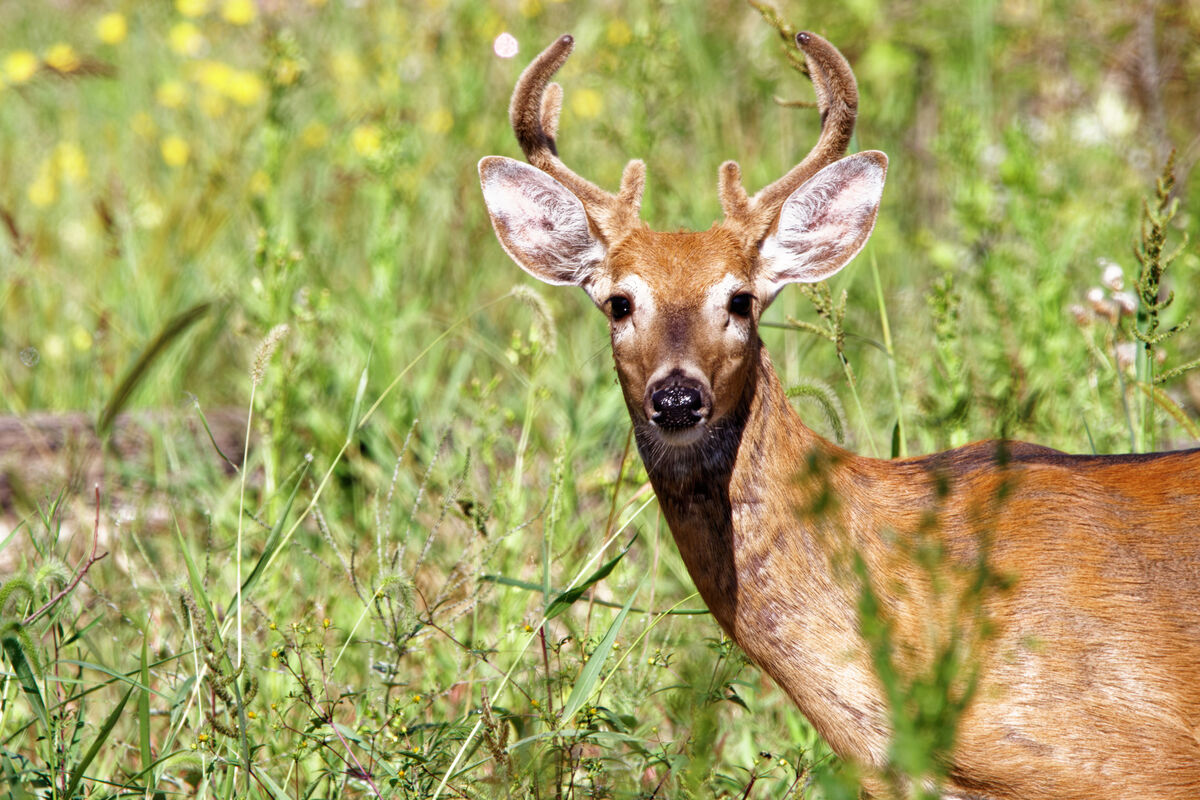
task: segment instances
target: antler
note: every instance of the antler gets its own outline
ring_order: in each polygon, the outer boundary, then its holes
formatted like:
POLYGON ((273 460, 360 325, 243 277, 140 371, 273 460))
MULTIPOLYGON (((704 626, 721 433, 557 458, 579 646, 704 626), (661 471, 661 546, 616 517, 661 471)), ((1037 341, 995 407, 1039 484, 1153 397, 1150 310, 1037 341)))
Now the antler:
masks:
POLYGON ((581 200, 590 219, 608 245, 615 244, 632 228, 640 224, 639 211, 645 180, 645 164, 640 160, 631 160, 624 169, 619 193, 615 195, 605 191, 572 171, 558 157, 555 141, 563 93, 559 84, 547 84, 572 52, 574 41, 571 35, 563 35, 543 51, 523 72, 517 82, 510 105, 510 121, 517 139, 529 163, 554 177, 581 200))
POLYGON ((782 205, 789 195, 822 168, 837 160, 845 153, 854 129, 858 100, 857 86, 852 70, 842 54, 824 38, 810 32, 801 32, 796 35, 797 45, 804 54, 816 95, 822 123, 821 134, 816 144, 807 156, 783 177, 749 197, 741 182, 740 166, 732 160, 721 165, 719 177, 719 194, 727 225, 738 231, 746 242, 757 246, 775 223, 782 205))

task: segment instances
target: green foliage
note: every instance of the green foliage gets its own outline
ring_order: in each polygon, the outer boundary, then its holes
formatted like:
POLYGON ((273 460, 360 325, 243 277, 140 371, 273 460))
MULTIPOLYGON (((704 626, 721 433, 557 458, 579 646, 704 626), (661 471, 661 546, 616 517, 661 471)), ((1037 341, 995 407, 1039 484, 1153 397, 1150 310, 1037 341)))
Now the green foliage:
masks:
MULTIPOLYGON (((1182 445, 1197 437, 1196 328, 1183 326, 1197 300, 1200 186, 1182 159, 1140 207, 1171 142, 1187 154, 1200 121, 1195 15, 1158 6, 1159 86, 1129 86, 1106 53, 1127 51, 1137 7, 1077 0, 1048 7, 990 2, 781 4, 762 15, 741 2, 568 4, 538 0, 265 4, 241 0, 69 4, 68 14, 9 0, 0 13, 0 410, 14 415, 81 410, 110 435, 97 472, 81 457, 47 480, 43 454, 0 461, 0 645, 0 784, 15 796, 192 793, 215 797, 854 797, 858 779, 705 616, 637 464, 602 322, 580 293, 535 290, 498 247, 480 201, 475 165, 483 154, 518 154, 505 116, 512 83, 531 54, 568 29, 578 44, 563 72, 562 154, 579 171, 611 188, 627 157, 646 157, 650 178, 643 216, 657 229, 706 228, 719 210, 712 179, 724 158, 739 158, 749 190, 773 180, 805 153, 820 128, 792 50, 779 45, 788 28, 820 31, 855 65, 861 96, 856 146, 889 152, 889 184, 872 243, 832 284, 780 295, 762 332, 785 383, 816 402, 817 414, 861 452, 900 455, 1001 434, 1080 452, 1182 445), (1138 289, 1131 314, 1121 287, 1097 286, 1097 263, 1116 263, 1145 213, 1136 264, 1116 265, 1138 289), (84 556, 94 510, 77 489, 101 474, 103 561, 84 556), (516 59, 498 58, 491 44, 505 30, 521 42, 516 59), (146 436, 126 447, 127 413, 142 422, 146 436)), ((963 698, 957 651, 914 680, 889 667, 886 619, 865 607, 895 708, 897 773, 934 775, 963 698)))

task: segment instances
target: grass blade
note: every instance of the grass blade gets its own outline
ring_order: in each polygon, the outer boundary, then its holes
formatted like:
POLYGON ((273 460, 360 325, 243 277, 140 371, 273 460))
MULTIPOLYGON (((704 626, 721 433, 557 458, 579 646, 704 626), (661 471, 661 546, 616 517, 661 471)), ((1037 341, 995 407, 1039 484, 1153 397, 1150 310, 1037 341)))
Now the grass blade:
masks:
POLYGON ((599 678, 600 673, 612 650, 613 646, 636 597, 640 592, 645 580, 644 577, 636 589, 630 593, 629 599, 610 625, 603 638, 581 671, 564 706, 560 716, 560 724, 568 724, 574 716, 589 698, 599 678))
POLYGON ((50 731, 50 723, 42 694, 35 675, 26 657, 24 649, 17 635, 7 635, 0 639, 0 643, 35 714, 45 727, 48 735, 50 731))
POLYGON ((363 403, 368 381, 368 375, 370 363, 370 356, 368 353, 367 363, 363 368, 361 372, 352 409, 346 437, 347 442, 352 440, 359 426, 361 409, 363 403))
MULTIPOLYGON (((139 695, 138 702, 138 720, 140 751, 143 769, 148 777, 153 760, 150 733, 150 692, 148 688, 143 688, 139 695)), ((140 658, 140 679, 143 687, 149 687, 148 638, 147 632, 144 630, 140 658)))
POLYGON ((290 495, 278 518, 268 534, 267 541, 261 554, 250 574, 243 583, 241 589, 243 595, 248 594, 268 565, 282 541, 283 529, 308 469, 310 463, 306 461, 297 477, 290 495))
MULTIPOLYGON (((636 539, 636 534, 626 546, 612 559, 604 564, 578 585, 562 592, 552 600, 545 614, 546 620, 550 620, 562 613, 581 597, 585 591, 609 575, 615 567, 629 551, 636 539)), ((624 610, 628 611, 628 605, 624 610)))
POLYGON ((70 798, 75 796, 75 791, 83 777, 86 770, 99 751, 118 721, 128 700, 135 688, 131 687, 123 696, 121 700, 105 720, 92 744, 81 760, 73 773, 64 796, 70 798))
POLYGON ((148 373, 149 369, 154 362, 172 342, 208 313, 213 306, 212 301, 204 301, 178 314, 167 322, 125 373, 98 419, 96 430, 98 436, 102 439, 107 435, 117 414, 124 408, 134 391, 148 373))

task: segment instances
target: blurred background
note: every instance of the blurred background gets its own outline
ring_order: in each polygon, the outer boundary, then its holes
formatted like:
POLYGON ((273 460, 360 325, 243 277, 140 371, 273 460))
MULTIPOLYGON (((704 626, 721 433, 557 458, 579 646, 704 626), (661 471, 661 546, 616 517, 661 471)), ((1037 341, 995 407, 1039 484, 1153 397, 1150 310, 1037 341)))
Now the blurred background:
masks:
POLYGON ((655 229, 706 228, 719 217, 717 165, 736 158, 751 192, 782 174, 805 154, 820 130, 809 83, 791 64, 777 25, 821 33, 845 53, 862 96, 854 149, 884 149, 892 166, 871 244, 828 288, 786 291, 770 310, 762 336, 809 426, 867 456, 914 455, 1002 435, 1078 452, 1129 452, 1188 446, 1200 438, 1199 327, 1186 328, 1200 298, 1196 165, 1200 155, 1200 6, 1196 1, 997 0, 812 3, 778 0, 767 15, 742 2, 180 0, 148 3, 0 0, 0 501, 0 572, 5 623, 1 774, 11 783, 135 790, 332 794, 605 796, 838 794, 827 750, 704 615, 657 615, 700 605, 644 484, 608 352, 606 325, 582 292, 538 286, 500 250, 483 209, 475 166, 482 155, 520 155, 507 123, 508 94, 527 61, 564 31, 577 48, 557 78, 565 88, 559 150, 574 170, 612 189, 629 157, 649 166, 643 217, 655 229), (556 592, 591 574, 584 598, 542 626, 556 592), (108 556, 57 601, 87 557, 93 533, 108 556), (594 575, 637 531, 640 537, 609 575, 594 575), (556 716, 575 694, 580 716, 569 724, 556 716), (109 717, 122 695, 137 712, 109 717))

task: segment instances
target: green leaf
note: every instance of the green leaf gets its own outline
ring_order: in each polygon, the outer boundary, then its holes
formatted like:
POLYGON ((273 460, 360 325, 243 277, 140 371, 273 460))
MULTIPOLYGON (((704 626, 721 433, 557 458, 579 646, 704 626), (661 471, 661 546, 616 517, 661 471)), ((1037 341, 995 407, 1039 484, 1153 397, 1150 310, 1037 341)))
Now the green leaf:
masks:
POLYGON ((97 435, 102 439, 107 435, 115 418, 125 406, 134 391, 144 378, 153 363, 171 343, 195 323, 205 316, 213 306, 212 301, 203 301, 176 315, 165 324, 123 376, 101 414, 96 427, 97 435))
POLYGON ((24 649, 17 635, 5 635, 0 641, 0 643, 35 714, 45 727, 48 735, 50 731, 50 724, 44 701, 35 675, 26 657, 24 649))
POLYGON ((567 724, 587 701, 595 687, 601 671, 611 652, 618 634, 636 597, 645 581, 644 577, 636 589, 630 593, 629 599, 610 625, 603 638, 581 671, 564 706, 560 716, 560 724, 567 724))
MULTIPOLYGON (((242 585, 242 595, 248 595, 250 591, 270 562, 281 542, 284 526, 309 467, 308 461, 302 467, 287 501, 278 518, 269 533, 263 551, 250 574, 244 581, 242 585)), ((230 601, 230 607, 234 606, 234 601, 230 601)))
MULTIPOLYGON (((612 559, 603 565, 577 586, 562 592, 550 603, 545 614, 546 619, 550 620, 562 613, 581 597, 587 590, 610 574, 615 567, 629 551, 638 536, 635 535, 628 544, 612 559)), ((627 605, 625 611, 629 610, 627 605)))
POLYGON ((353 439, 354 435, 358 428, 360 420, 360 414, 367 386, 370 357, 368 353, 367 363, 361 372, 352 409, 346 437, 347 442, 353 439))
POLYGON ((268 791, 275 800, 290 800, 288 793, 271 778, 267 770, 255 770, 254 774, 255 780, 267 788, 268 791))
MULTIPOLYGON (((153 760, 150 736, 150 692, 149 688, 145 688, 139 693, 138 704, 138 718, 140 751, 143 769, 148 776, 153 760)), ((144 688, 149 686, 148 641, 147 631, 143 631, 142 645, 140 659, 140 679, 144 688)))
POLYGON ((125 693, 120 701, 106 719, 92 744, 79 763, 72 775, 64 797, 71 798, 75 796, 75 791, 83 777, 86 770, 99 751, 118 721, 128 700, 135 688, 131 687, 125 693))
MULTIPOLYGON (((184 539, 177 520, 175 520, 175 531, 180 550, 183 555, 188 573, 189 581, 194 597, 206 616, 206 624, 213 625, 216 629, 216 619, 207 594, 202 576, 184 539)), ((214 635, 220 640, 219 630, 215 630, 214 635)))

